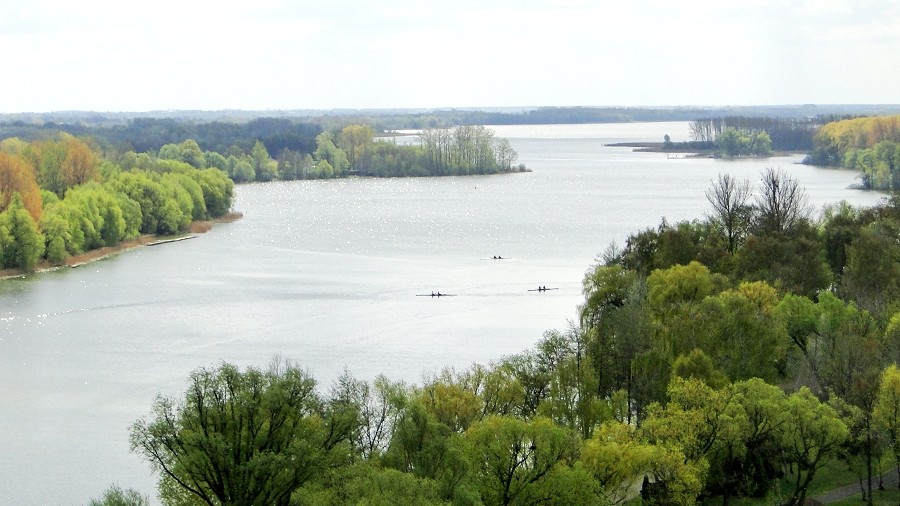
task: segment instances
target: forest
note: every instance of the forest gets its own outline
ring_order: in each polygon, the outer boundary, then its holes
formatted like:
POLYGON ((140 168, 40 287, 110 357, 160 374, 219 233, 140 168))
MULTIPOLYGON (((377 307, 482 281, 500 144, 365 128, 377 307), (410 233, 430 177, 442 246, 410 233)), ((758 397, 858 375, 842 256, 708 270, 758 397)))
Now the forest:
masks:
MULTIPOLYGON (((159 476, 159 498, 167 505, 210 504, 369 504, 574 505, 802 504, 841 470, 844 482, 858 482, 866 504, 884 496, 900 499, 900 489, 878 491, 878 475, 900 464, 900 206, 899 194, 870 209, 836 203, 815 219, 798 182, 782 170, 766 170, 755 192, 748 181, 721 174, 707 189, 708 217, 636 231, 620 246, 612 243, 585 273, 579 318, 564 329, 549 330, 533 348, 491 363, 433 373, 416 386, 380 376, 369 382, 347 372, 325 389, 296 364, 276 357, 267 367, 240 369, 228 364, 199 368, 189 376, 183 397, 158 397, 147 416, 131 426, 131 447, 159 476)), ((113 504, 115 498, 148 499, 114 484, 95 504, 113 504)))

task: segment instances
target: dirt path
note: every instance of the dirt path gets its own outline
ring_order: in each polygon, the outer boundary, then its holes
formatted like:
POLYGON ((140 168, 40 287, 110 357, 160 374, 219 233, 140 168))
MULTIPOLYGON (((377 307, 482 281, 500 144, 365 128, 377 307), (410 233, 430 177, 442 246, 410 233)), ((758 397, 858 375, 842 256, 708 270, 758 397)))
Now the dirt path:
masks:
MULTIPOLYGON (((861 492, 860 483, 854 483, 811 498, 823 504, 830 504, 850 497, 861 492)), ((895 468, 882 474, 883 486, 886 488, 897 487, 900 482, 898 478, 898 473, 895 468)), ((873 476, 873 489, 876 489, 878 485, 878 480, 876 476, 873 476)))

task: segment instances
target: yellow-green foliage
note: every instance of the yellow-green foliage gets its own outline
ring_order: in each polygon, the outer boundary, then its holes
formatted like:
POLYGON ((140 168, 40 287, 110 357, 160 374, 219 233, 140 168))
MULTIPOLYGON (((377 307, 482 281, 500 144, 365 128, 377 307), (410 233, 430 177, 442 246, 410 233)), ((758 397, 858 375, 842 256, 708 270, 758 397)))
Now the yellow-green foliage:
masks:
POLYGON ((900 116, 886 116, 882 117, 873 117, 857 118, 828 123, 819 129, 814 140, 816 146, 833 146, 843 152, 851 148, 870 148, 884 140, 900 141, 900 116))

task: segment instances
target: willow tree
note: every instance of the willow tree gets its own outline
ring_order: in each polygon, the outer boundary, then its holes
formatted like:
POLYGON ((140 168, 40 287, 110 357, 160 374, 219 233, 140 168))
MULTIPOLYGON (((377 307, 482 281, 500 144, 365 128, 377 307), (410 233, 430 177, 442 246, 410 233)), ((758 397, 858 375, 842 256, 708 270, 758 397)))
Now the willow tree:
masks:
POLYGON ((251 504, 288 505, 292 493, 303 484, 325 470, 326 460, 348 433, 328 423, 323 403, 315 393, 315 381, 293 364, 274 361, 266 371, 250 368, 243 372, 226 363, 215 369, 198 369, 191 374, 189 385, 182 400, 158 397, 154 406, 151 420, 139 420, 131 427, 131 447, 162 475, 164 486, 173 485, 208 505, 244 505, 251 504))
POLYGON ((15 193, 5 211, 0 214, 0 265, 9 268, 18 268, 31 271, 44 252, 44 239, 31 215, 26 209, 19 194, 15 193))

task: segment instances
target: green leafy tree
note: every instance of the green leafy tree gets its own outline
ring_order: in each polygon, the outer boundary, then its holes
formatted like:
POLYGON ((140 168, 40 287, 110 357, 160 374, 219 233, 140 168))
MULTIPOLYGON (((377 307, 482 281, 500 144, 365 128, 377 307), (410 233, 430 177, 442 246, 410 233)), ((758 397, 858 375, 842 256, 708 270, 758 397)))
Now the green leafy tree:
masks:
POLYGON ((460 494, 465 494, 470 465, 466 456, 465 444, 461 436, 439 421, 419 402, 410 402, 404 409, 403 414, 393 428, 389 447, 382 460, 386 466, 423 478, 434 479, 438 483, 442 498, 451 499, 460 494))
POLYGON ((58 203, 46 209, 41 218, 41 228, 45 237, 45 255, 48 261, 54 264, 61 264, 68 255, 67 245, 72 241, 69 222, 56 210, 61 206, 58 203))
POLYGON ((123 490, 120 486, 114 484, 104 491, 100 499, 93 499, 89 502, 89 506, 150 506, 149 497, 142 495, 138 492, 132 489, 123 490))
POLYGON ((778 299, 775 289, 764 282, 741 283, 737 289, 729 290, 708 298, 701 304, 699 315, 706 323, 703 329, 704 334, 699 339, 704 350, 711 355, 725 374, 732 380, 744 380, 757 376, 773 383, 785 373, 788 346, 791 340, 773 312, 778 299))
POLYGON ((845 296, 857 302, 861 307, 874 312, 881 312, 890 302, 900 298, 900 243, 897 239, 900 235, 900 223, 887 219, 883 219, 861 228, 859 234, 846 249, 847 258, 840 289, 845 296))
POLYGON ((734 157, 743 153, 745 149, 744 144, 744 139, 740 131, 734 128, 731 127, 727 128, 717 136, 715 142, 716 146, 725 157, 734 157))
POLYGON ((0 259, 5 268, 17 268, 29 271, 33 270, 44 251, 45 242, 31 214, 27 211, 19 194, 15 192, 6 208, 0 215, 0 259))
POLYGON ((359 170, 373 141, 375 133, 374 129, 367 125, 346 125, 337 136, 337 144, 346 154, 350 169, 359 170))
POLYGON ((652 272, 647 281, 649 302, 656 308, 663 309, 676 304, 683 303, 699 302, 707 296, 712 294, 717 286, 717 282, 708 268, 698 262, 692 262, 687 265, 677 265, 667 269, 663 269, 652 272))
POLYGON ((293 499, 298 504, 338 506, 391 506, 399 504, 414 506, 436 506, 452 504, 441 496, 439 486, 434 480, 417 476, 390 468, 382 468, 370 462, 362 462, 357 464, 335 468, 329 471, 324 480, 307 483, 294 494, 293 499))
POLYGON ((700 349, 696 348, 686 355, 679 355, 675 360, 672 367, 672 376, 687 379, 694 378, 702 381, 714 389, 720 389, 724 387, 728 384, 728 379, 722 372, 718 370, 710 357, 700 349))
POLYGON ((634 428, 627 424, 619 422, 605 422, 596 430, 591 438, 585 440, 579 456, 579 461, 585 470, 589 472, 598 483, 604 499, 611 505, 625 504, 630 498, 630 494, 635 482, 650 470, 650 464, 657 452, 657 448, 639 439, 634 428))
POLYGON ((674 445, 656 445, 648 465, 649 470, 644 479, 641 489, 642 504, 649 506, 689 506, 696 505, 698 498, 703 490, 708 467, 707 461, 693 462, 688 460, 680 449, 674 445))
POLYGON ((601 422, 612 416, 606 403, 596 396, 598 381, 589 361, 574 355, 566 358, 558 364, 551 375, 548 394, 538 407, 538 414, 547 417, 560 425, 578 433, 584 438, 590 437, 595 427, 601 422))
POLYGON ((232 365, 224 364, 216 369, 198 369, 191 374, 189 386, 182 400, 160 397, 156 400, 151 420, 139 420, 131 427, 131 447, 157 471, 182 489, 207 504, 236 505, 256 504, 289 505, 292 492, 321 473, 331 460, 348 434, 333 430, 322 402, 315 393, 315 382, 295 365, 274 361, 267 370, 248 369, 242 372, 232 365))
POLYGON ((228 160, 221 154, 217 152, 213 151, 207 151, 203 153, 205 163, 205 167, 210 168, 216 168, 224 172, 228 172, 228 160))
POLYGON ((268 151, 265 146, 261 141, 257 140, 250 152, 250 157, 257 181, 270 181, 278 177, 277 168, 277 162, 271 159, 268 151))
POLYGON ((337 177, 343 176, 350 166, 346 153, 334 144, 334 135, 329 132, 323 132, 316 137, 317 147, 315 153, 318 169, 324 178, 337 177), (331 168, 331 174, 326 170, 326 166, 331 168), (321 162, 328 162, 324 167, 321 162))
MULTIPOLYGON (((555 469, 574 460, 579 446, 578 439, 572 432, 557 426, 546 418, 537 417, 529 422, 510 417, 491 416, 475 424, 464 435, 472 448, 474 471, 482 500, 487 505, 530 504, 524 498, 535 495, 542 486, 544 481, 550 480, 555 469)), ((565 490, 550 491, 544 490, 542 495, 558 496, 564 494, 565 490)))
POLYGON ((875 424, 886 436, 889 447, 900 477, 900 371, 896 364, 890 364, 883 372, 880 379, 880 383, 873 415, 875 424))
POLYGON ((479 418, 482 412, 482 402, 475 392, 462 386, 453 380, 448 371, 443 377, 434 378, 425 382, 418 393, 418 398, 424 408, 432 414, 439 423, 444 425, 454 432, 461 432, 466 430, 473 422, 479 418))
POLYGON ((225 174, 215 169, 205 169, 201 171, 196 171, 189 174, 200 186, 205 204, 207 218, 216 218, 224 215, 229 211, 232 202, 234 182, 225 174))
POLYGON ((789 396, 784 404, 785 416, 781 431, 783 454, 786 460, 795 465, 797 469, 791 496, 785 504, 790 505, 803 504, 810 484, 818 471, 823 467, 828 460, 836 455, 841 445, 848 436, 848 429, 835 410, 828 405, 821 402, 806 388, 802 387, 799 391, 789 396))
POLYGON ((710 457, 710 471, 706 488, 709 493, 721 495, 725 505, 731 496, 764 497, 782 475, 781 442, 781 432, 783 424, 786 396, 781 389, 758 378, 733 383, 732 417, 737 425, 737 437, 722 446, 710 457))

